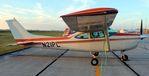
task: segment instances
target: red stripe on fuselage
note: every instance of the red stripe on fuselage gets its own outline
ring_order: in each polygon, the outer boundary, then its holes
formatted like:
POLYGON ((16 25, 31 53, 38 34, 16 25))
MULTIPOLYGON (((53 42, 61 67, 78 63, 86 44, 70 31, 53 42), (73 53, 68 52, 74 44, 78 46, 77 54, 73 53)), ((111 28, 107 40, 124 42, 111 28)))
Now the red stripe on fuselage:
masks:
POLYGON ((113 35, 111 36, 140 36, 140 34, 128 33, 117 33, 113 35))
MULTIPOLYGON (((59 44, 70 43, 83 43, 92 42, 105 41, 105 39, 97 39, 95 40, 86 40, 74 41, 60 41, 56 42, 59 44)), ((110 39, 110 41, 114 41, 123 40, 136 40, 141 38, 122 38, 120 39, 110 39)))

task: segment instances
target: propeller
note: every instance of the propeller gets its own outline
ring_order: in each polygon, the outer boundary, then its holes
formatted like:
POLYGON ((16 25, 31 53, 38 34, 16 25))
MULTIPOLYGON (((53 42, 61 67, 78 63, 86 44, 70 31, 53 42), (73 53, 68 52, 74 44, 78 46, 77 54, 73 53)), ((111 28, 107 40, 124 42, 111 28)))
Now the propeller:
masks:
POLYGON ((143 20, 141 18, 141 22, 140 31, 140 35, 144 34, 143 33, 143 20))

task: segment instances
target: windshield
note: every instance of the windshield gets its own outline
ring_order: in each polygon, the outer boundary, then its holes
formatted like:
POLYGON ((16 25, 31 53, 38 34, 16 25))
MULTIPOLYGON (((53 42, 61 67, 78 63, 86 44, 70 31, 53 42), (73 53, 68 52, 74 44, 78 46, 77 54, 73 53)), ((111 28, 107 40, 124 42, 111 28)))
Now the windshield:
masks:
POLYGON ((109 36, 111 36, 117 33, 117 31, 113 29, 109 28, 108 30, 109 34, 109 36))

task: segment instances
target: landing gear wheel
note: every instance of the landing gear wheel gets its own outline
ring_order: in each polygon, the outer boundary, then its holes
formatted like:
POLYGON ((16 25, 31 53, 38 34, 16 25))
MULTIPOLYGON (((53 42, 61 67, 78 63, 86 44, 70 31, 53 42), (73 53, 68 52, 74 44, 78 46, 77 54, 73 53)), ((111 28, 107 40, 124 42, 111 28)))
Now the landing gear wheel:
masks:
POLYGON ((128 56, 127 55, 123 55, 121 58, 122 61, 127 61, 128 60, 128 56))
POLYGON ((97 56, 99 55, 99 52, 95 52, 94 55, 97 56))
POLYGON ((91 64, 94 66, 98 65, 98 59, 94 58, 91 60, 91 64))

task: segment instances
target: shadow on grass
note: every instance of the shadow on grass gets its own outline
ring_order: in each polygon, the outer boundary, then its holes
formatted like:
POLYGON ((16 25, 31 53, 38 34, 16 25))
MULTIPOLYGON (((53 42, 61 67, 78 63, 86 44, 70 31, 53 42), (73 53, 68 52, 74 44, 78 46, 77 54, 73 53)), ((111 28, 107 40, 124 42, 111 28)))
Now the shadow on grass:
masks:
POLYGON ((17 50, 24 48, 23 46, 15 45, 11 46, 0 46, 0 55, 3 54, 16 51, 17 50))

